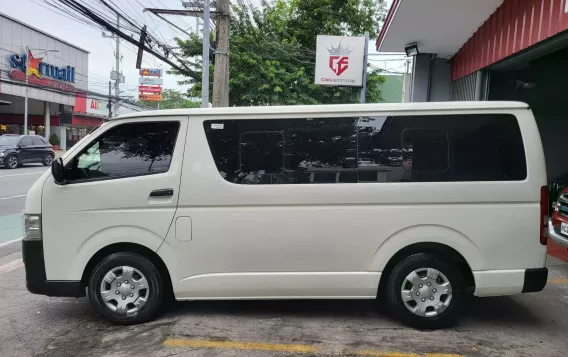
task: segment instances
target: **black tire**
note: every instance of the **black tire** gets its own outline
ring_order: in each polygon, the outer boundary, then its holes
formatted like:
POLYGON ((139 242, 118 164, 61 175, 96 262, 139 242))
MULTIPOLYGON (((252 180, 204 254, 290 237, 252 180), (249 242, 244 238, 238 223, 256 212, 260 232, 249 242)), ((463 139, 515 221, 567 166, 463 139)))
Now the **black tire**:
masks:
POLYGON ((165 295, 163 280, 158 270, 151 261, 141 255, 134 253, 121 252, 114 253, 104 258, 96 265, 91 274, 88 286, 88 297, 92 305, 100 315, 110 322, 124 325, 141 323, 154 319, 160 309, 164 299, 165 295), (113 269, 122 266, 129 266, 139 271, 145 276, 149 289, 146 303, 137 311, 131 314, 121 315, 111 310, 103 300, 100 290, 101 283, 106 274, 113 269))
POLYGON ((4 167, 10 169, 14 169, 18 167, 20 164, 17 155, 13 154, 4 158, 4 167))
POLYGON ((54 157, 54 155, 50 153, 47 153, 42 161, 43 166, 50 166, 53 161, 54 157))
POLYGON ((462 275, 457 267, 441 256, 425 253, 419 253, 410 256, 398 263, 391 272, 386 289, 387 302, 389 306, 389 310, 406 325, 417 328, 426 329, 434 329, 453 326, 457 321, 457 318, 460 316, 465 297, 466 286, 462 275), (410 273, 421 268, 432 268, 437 270, 448 278, 452 288, 452 295, 447 308, 436 316, 426 317, 420 316, 410 311, 405 304, 401 295, 403 282, 410 273))

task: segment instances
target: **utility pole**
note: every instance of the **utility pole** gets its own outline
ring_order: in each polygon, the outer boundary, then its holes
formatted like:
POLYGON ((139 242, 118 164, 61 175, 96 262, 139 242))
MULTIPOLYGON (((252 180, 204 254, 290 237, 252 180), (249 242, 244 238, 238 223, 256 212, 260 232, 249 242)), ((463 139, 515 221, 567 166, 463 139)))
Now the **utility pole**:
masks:
POLYGON ((362 87, 360 97, 360 103, 362 104, 366 103, 366 87, 367 77, 368 55, 369 33, 370 32, 366 32, 364 33, 365 39, 365 48, 364 52, 363 69, 362 87))
MULTIPOLYGON (((199 10, 179 10, 163 9, 147 8, 144 10, 152 13, 156 15, 162 14, 197 17, 203 17, 203 39, 202 54, 203 58, 202 73, 202 107, 207 108, 209 107, 209 52, 212 49, 209 42, 210 26, 210 22, 212 18, 216 19, 220 14, 220 12, 215 10, 211 12, 211 0, 192 0, 188 1, 182 1, 182 5, 186 8, 196 8, 199 10)), ((196 33, 199 33, 199 20, 196 27, 196 33)), ((229 6, 227 5, 226 13, 229 14, 229 6)), ((227 34, 228 32, 228 17, 227 19, 227 34)), ((225 72, 228 76, 228 71, 225 72)), ((228 46, 228 39, 227 41, 227 48, 228 46)))
POLYGON ((230 0, 217 0, 217 11, 216 40, 215 63, 213 86, 213 98, 212 103, 213 107, 227 107, 229 104, 229 37, 230 15, 230 0))
POLYGON ((203 34, 203 50, 202 83, 202 108, 209 108, 209 47, 210 25, 210 0, 204 0, 203 15, 204 19, 203 34))
POLYGON ((110 80, 109 82, 109 88, 108 105, 108 113, 109 119, 112 118, 112 84, 110 80))
MULTIPOLYGON (((114 87, 115 94, 114 107, 114 115, 117 116, 119 109, 119 105, 120 83, 124 81, 124 76, 120 72, 120 38, 118 34, 112 35, 107 35, 103 30, 102 37, 107 38, 115 39, 116 43, 115 58, 115 70, 111 72, 111 80, 115 80, 114 87)), ((141 43, 136 43, 137 46, 144 46, 145 32, 145 26, 142 32, 141 39, 141 43)), ((118 30, 120 26, 120 15, 117 14, 117 19, 116 26, 118 30)), ((140 49, 138 55, 141 61, 142 57, 140 49)), ((112 102, 109 97, 109 106, 112 102)), ((111 112, 109 109, 109 115, 111 112)))
MULTIPOLYGON (((115 57, 116 61, 116 71, 115 92, 116 101, 115 104, 115 108, 114 112, 116 116, 119 110, 119 103, 118 99, 120 91, 120 72, 119 68, 120 64, 120 43, 119 38, 120 37, 116 36, 116 53, 115 57)), ((117 29, 121 28, 120 27, 120 17, 117 13, 117 29)))

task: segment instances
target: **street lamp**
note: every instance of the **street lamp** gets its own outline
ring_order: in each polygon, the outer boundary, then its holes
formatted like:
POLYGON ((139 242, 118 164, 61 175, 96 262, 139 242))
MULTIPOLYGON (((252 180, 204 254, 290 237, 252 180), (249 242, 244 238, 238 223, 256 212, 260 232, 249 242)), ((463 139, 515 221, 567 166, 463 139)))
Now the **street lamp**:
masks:
POLYGON ((50 52, 59 52, 58 50, 48 49, 30 49, 29 46, 26 46, 26 56, 25 75, 26 91, 25 89, 24 118, 24 135, 28 135, 28 99, 29 83, 28 81, 29 75, 28 76, 30 56, 31 50, 40 50, 39 54, 46 54, 50 52))

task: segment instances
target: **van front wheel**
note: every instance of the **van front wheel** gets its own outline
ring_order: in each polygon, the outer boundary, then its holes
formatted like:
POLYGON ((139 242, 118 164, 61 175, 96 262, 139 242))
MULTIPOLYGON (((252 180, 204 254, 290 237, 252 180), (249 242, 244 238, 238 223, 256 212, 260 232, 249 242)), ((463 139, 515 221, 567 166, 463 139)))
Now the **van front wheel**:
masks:
POLYGON ((95 309, 106 319, 112 322, 122 324, 131 324, 144 322, 153 319, 157 313, 164 298, 164 290, 163 281, 158 270, 151 261, 139 254, 122 252, 111 254, 100 261, 93 270, 89 280, 88 289, 88 297, 95 309))
POLYGON ((387 288, 388 302, 393 312, 400 318, 402 322, 410 326, 420 328, 437 328, 446 327, 454 324, 459 315, 464 298, 464 280, 458 268, 448 263, 440 256, 424 253, 420 253, 409 256, 397 264, 392 271, 387 288))

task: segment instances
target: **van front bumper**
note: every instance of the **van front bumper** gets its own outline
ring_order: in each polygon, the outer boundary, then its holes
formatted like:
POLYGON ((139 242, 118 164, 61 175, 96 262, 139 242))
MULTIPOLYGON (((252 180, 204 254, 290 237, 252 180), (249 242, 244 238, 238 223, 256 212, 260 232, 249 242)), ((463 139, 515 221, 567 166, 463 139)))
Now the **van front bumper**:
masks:
POLYGON ((23 240, 22 245, 23 263, 24 261, 26 276, 26 286, 29 292, 36 294, 45 295, 53 297, 82 297, 86 295, 85 290, 80 281, 47 281, 46 274, 43 250, 43 241, 29 241, 23 240))

